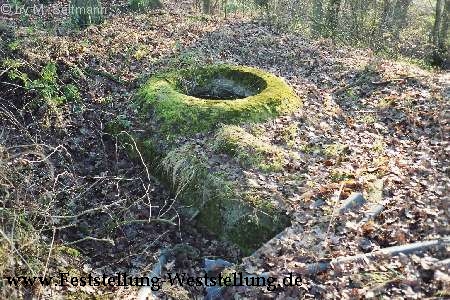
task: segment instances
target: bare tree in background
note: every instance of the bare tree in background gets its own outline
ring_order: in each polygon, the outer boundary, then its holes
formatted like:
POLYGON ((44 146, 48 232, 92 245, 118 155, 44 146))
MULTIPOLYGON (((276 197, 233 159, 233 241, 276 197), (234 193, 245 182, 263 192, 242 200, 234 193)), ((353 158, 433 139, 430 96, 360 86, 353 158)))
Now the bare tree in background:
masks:
POLYGON ((330 0, 328 4, 327 10, 326 25, 326 31, 325 35, 330 37, 334 37, 336 35, 336 31, 338 26, 338 21, 339 13, 341 5, 341 0, 330 0))
POLYGON ((323 12, 324 14, 323 0, 315 0, 313 1, 312 22, 312 30, 315 35, 319 35, 322 33, 323 29, 323 12))
POLYGON ((401 31, 407 24, 407 14, 412 2, 412 0, 397 0, 395 4, 394 11, 394 16, 395 18, 393 24, 393 32, 397 40, 399 36, 401 31))
POLYGON ((444 61, 449 61, 449 50, 447 45, 450 13, 450 0, 437 0, 435 14, 435 20, 432 33, 432 42, 434 47, 433 56, 433 64, 440 65, 444 63, 444 61))
POLYGON ((203 0, 202 6, 203 10, 203 12, 207 14, 211 14, 211 0, 203 0))

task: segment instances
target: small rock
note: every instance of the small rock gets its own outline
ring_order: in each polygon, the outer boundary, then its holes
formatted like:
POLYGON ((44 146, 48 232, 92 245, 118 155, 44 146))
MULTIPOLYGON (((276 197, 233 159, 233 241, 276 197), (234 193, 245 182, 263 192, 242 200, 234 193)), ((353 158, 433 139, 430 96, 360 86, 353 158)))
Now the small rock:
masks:
POLYGON ((311 206, 311 208, 316 209, 314 208, 318 208, 326 204, 326 201, 322 199, 317 199, 311 206))
POLYGON ((364 238, 360 241, 359 246, 359 248, 364 251, 367 252, 373 251, 375 247, 375 244, 370 240, 366 238, 364 238))
POLYGON ((339 213, 342 214, 348 211, 359 207, 363 205, 366 201, 361 193, 353 193, 344 201, 339 210, 339 213))

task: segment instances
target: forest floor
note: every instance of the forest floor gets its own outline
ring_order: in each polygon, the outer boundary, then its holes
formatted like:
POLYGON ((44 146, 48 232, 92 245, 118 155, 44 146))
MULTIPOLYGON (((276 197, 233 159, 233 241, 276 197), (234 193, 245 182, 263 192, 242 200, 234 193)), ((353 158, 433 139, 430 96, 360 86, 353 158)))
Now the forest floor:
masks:
MULTIPOLYGON (((36 95, 10 80, 1 69, 0 114, 0 191, 2 211, 1 276, 11 276, 13 270, 51 274, 63 270, 79 275, 125 272, 143 276, 151 270, 163 249, 184 245, 187 250, 166 265, 164 271, 181 272, 199 276, 204 258, 221 258, 237 263, 246 273, 257 274, 268 272, 277 277, 290 273, 303 274, 302 285, 294 287, 282 287, 274 292, 264 287, 233 287, 225 290, 223 297, 280 299, 317 298, 351 298, 376 297, 417 299, 450 296, 448 248, 431 248, 416 254, 380 257, 375 260, 360 260, 312 275, 305 274, 308 264, 377 250, 393 246, 448 237, 449 139, 448 133, 450 73, 379 58, 369 51, 338 46, 327 40, 311 41, 299 35, 284 33, 260 20, 230 15, 228 19, 201 16, 187 1, 167 5, 162 9, 140 14, 118 10, 119 2, 108 8, 109 15, 103 24, 78 31, 64 25, 65 20, 51 16, 15 28, 15 37, 8 41, 8 56, 20 62, 22 68, 36 75, 41 67, 50 62, 56 62, 61 86, 70 82, 79 88, 82 101, 66 103, 57 107, 33 105, 36 95), (282 199, 293 224, 249 257, 244 258, 236 247, 199 231, 177 215, 177 202, 167 214, 175 215, 175 222, 146 221, 156 209, 173 200, 164 185, 155 179, 141 162, 130 159, 114 138, 104 134, 105 124, 118 117, 132 123, 134 114, 129 104, 138 86, 148 77, 165 70, 219 62, 258 67, 284 78, 304 100, 304 107, 297 112, 262 123, 241 127, 283 152, 296 154, 297 160, 283 162, 281 169, 265 173, 257 168, 241 169, 235 158, 204 154, 235 172, 237 177, 251 185, 256 193, 274 195, 282 199), (369 202, 357 210, 339 214, 339 203, 353 192, 362 192, 369 202), (360 222, 375 203, 383 205, 383 210, 374 220, 360 222), (13 213, 14 219, 2 214, 7 210, 13 213), (27 222, 35 227, 27 230, 27 222)), ((110 287, 60 287, 53 289, 36 286, 33 290, 5 288, 2 296, 20 297, 25 293, 48 298, 58 295, 87 298, 102 295, 113 298, 134 298, 138 288, 110 287)), ((162 298, 189 299, 204 297, 204 287, 180 287, 163 288, 157 295, 162 298)), ((20 22, 11 17, 7 22, 20 22)))

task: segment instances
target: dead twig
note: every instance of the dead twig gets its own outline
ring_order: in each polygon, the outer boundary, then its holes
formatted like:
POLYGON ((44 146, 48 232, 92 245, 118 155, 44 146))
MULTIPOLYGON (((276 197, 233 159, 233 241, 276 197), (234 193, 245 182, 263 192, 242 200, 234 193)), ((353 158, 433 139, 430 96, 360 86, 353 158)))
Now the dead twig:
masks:
POLYGON ((91 237, 92 236, 88 236, 81 239, 75 241, 64 243, 64 245, 71 245, 86 241, 90 240, 98 242, 103 242, 111 244, 113 246, 115 245, 114 241, 112 239, 106 238, 106 239, 91 237))
POLYGON ((411 79, 427 77, 424 75, 419 75, 417 76, 408 76, 397 78, 388 79, 383 81, 372 81, 371 83, 374 85, 381 85, 388 84, 394 82, 398 82, 405 81, 411 79))

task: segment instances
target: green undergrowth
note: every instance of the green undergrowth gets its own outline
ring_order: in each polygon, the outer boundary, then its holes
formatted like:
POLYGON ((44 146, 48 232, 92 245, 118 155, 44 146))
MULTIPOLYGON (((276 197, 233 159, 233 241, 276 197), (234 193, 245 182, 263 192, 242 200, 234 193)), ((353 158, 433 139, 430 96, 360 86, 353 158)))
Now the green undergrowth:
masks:
POLYGON ((71 101, 78 102, 81 98, 80 93, 77 87, 73 84, 64 84, 59 78, 56 64, 51 62, 42 67, 40 71, 36 74, 26 66, 23 61, 9 58, 7 58, 2 61, 2 65, 7 71, 6 73, 10 81, 18 83, 28 92, 35 92, 37 95, 36 100, 34 104, 39 105, 43 103, 47 104, 50 106, 57 106, 71 101))
POLYGON ((105 19, 104 14, 106 11, 104 7, 102 7, 101 1, 97 0, 71 0, 70 4, 71 8, 70 13, 71 20, 73 25, 79 28, 83 28, 87 27, 91 25, 101 24, 105 19))
POLYGON ((162 3, 158 0, 129 0, 129 6, 132 10, 137 11, 143 11, 147 9, 153 9, 160 8, 162 7, 162 3))

